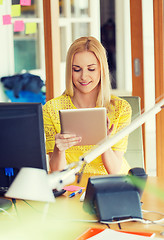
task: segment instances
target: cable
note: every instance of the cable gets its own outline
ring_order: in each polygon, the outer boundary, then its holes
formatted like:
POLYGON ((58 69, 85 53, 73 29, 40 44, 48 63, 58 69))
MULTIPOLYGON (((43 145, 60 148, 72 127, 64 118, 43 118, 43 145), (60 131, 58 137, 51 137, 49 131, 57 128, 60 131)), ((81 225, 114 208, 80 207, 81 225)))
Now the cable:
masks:
POLYGON ((154 213, 159 214, 164 216, 164 213, 156 211, 143 210, 142 211, 142 212, 149 213, 154 213))
POLYGON ((119 229, 121 229, 121 225, 122 224, 118 223, 119 229))
POLYGON ((100 223, 109 224, 116 224, 128 222, 133 221, 140 222, 144 224, 154 224, 159 225, 164 227, 164 224, 160 224, 160 220, 153 221, 151 220, 145 219, 131 218, 132 219, 127 219, 118 221, 110 222, 106 221, 108 222, 104 221, 100 221, 100 223))
POLYGON ((126 219, 117 221, 100 221, 100 223, 107 224, 116 224, 128 222, 133 221, 142 222, 140 223, 148 224, 152 223, 152 221, 144 219, 134 218, 128 218, 130 219, 126 219))
POLYGON ((22 201, 23 201, 34 210, 39 213, 42 213, 42 211, 35 208, 29 203, 25 200, 23 198, 22 201))
POLYGON ((0 208, 0 212, 1 211, 7 214, 10 218, 14 219, 14 217, 5 210, 6 209, 0 208))
POLYGON ((106 224, 106 225, 110 230, 110 228, 109 224, 106 224))
POLYGON ((16 203, 16 199, 12 198, 12 202, 14 206, 17 216, 18 218, 18 213, 16 203))
MULTIPOLYGON (((159 214, 163 216, 164 216, 164 213, 156 211, 142 210, 142 212, 147 213, 152 213, 159 214)), ((158 220, 153 220, 151 221, 155 224, 157 224, 164 221, 164 218, 162 218, 158 220)), ((163 225, 162 224, 162 226, 163 226, 163 225)))

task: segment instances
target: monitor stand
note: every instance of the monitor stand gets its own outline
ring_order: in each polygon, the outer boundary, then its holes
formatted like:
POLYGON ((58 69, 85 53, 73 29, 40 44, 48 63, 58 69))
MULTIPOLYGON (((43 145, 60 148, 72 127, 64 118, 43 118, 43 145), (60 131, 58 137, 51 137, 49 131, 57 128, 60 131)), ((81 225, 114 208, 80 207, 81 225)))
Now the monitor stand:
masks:
POLYGON ((9 209, 12 205, 12 202, 10 200, 2 198, 0 198, 0 212, 4 210, 5 210, 5 211, 9 209), (1 210, 2 208, 3 210, 1 210))

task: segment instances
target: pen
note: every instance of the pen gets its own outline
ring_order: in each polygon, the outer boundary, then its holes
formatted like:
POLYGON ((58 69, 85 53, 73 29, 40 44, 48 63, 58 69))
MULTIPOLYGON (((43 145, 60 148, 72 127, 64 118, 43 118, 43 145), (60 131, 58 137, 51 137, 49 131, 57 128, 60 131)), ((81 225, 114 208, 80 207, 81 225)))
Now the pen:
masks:
POLYGON ((70 198, 74 196, 78 193, 81 193, 82 191, 82 189, 80 189, 70 194, 69 197, 70 198))

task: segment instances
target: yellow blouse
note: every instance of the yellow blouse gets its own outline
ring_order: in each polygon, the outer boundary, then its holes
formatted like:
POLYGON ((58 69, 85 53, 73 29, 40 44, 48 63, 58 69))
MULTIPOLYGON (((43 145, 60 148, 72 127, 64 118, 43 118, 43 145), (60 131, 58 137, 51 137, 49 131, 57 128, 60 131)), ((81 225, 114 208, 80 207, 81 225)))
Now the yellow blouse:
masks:
MULTIPOLYGON (((70 96, 66 95, 61 95, 61 96, 53 99, 47 102, 43 107, 43 111, 44 127, 46 139, 46 153, 53 152, 55 142, 55 134, 60 133, 60 128, 59 109, 76 109, 71 100, 70 96)), ((130 123, 131 119, 131 106, 127 101, 122 99, 115 96, 111 96, 111 100, 113 100, 114 104, 110 106, 110 112, 107 108, 107 114, 110 120, 110 124, 114 124, 114 128, 111 135, 112 136, 130 123)), ((86 146, 74 146, 66 150, 65 152, 67 163, 69 164, 76 161, 79 161, 79 157, 83 155, 87 151, 91 149, 94 145, 88 145, 86 146)), ((101 156, 100 156, 94 160, 90 163, 86 165, 84 173, 101 174, 107 174, 106 170, 102 162, 101 156)), ((127 136, 121 140, 112 147, 113 150, 126 152, 128 140, 128 136, 127 136)), ((126 174, 130 168, 127 162, 124 157, 120 173, 121 174, 126 174)))

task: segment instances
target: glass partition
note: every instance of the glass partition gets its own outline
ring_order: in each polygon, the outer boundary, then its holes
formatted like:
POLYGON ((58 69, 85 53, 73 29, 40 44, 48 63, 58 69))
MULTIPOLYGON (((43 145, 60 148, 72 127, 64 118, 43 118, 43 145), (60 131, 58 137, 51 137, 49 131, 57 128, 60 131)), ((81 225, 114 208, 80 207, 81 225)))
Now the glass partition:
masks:
POLYGON ((89 17, 89 4, 88 0, 72 0, 71 3, 71 16, 74 17, 89 17))
POLYGON ((88 28, 90 28, 90 24, 88 23, 73 23, 72 26, 72 39, 73 41, 78 38, 82 36, 89 36, 90 29, 88 28))
POLYGON ((61 65, 61 84, 62 88, 61 91, 62 93, 65 89, 65 79, 64 69, 67 51, 72 42, 76 39, 83 36, 91 36, 89 35, 95 36, 98 40, 99 38, 100 29, 99 24, 100 20, 98 15, 99 11, 99 0, 59 0, 59 17, 60 39, 60 43, 61 65))
MULTIPOLYGON (((35 0, 31 0, 31 4, 28 6, 23 6, 21 5, 20 15, 15 17, 13 17, 13 35, 14 57, 14 63, 15 73, 19 73, 25 70, 26 71, 34 70, 39 69, 43 69, 42 73, 43 71, 44 73, 44 41, 43 24, 42 11, 43 11, 41 1, 35 0), (22 30, 19 29, 17 30, 14 29, 14 25, 16 21, 22 21, 24 25, 24 29, 22 30), (29 31, 27 31, 27 24, 29 24, 28 27, 29 27, 29 31)), ((19 4, 20 4, 20 0, 12 0, 12 5, 19 4)), ((41 75, 45 75, 45 72, 44 74, 41 75)))

